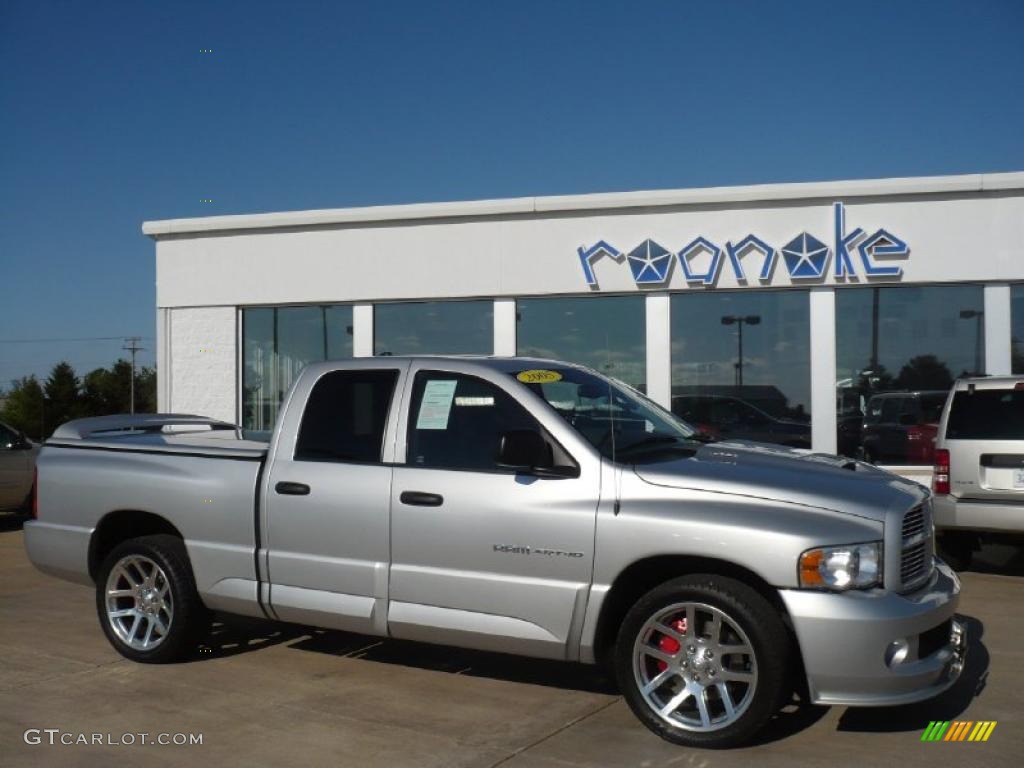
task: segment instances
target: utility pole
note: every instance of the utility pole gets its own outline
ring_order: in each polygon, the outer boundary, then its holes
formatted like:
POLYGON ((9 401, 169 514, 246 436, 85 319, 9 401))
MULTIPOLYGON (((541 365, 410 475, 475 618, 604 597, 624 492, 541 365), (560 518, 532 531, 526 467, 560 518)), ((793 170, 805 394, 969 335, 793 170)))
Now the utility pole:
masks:
POLYGON ((125 338, 125 345, 122 349, 131 352, 131 370, 130 393, 130 413, 135 414, 135 389, 136 355, 139 351, 146 351, 138 345, 142 337, 134 336, 125 338))

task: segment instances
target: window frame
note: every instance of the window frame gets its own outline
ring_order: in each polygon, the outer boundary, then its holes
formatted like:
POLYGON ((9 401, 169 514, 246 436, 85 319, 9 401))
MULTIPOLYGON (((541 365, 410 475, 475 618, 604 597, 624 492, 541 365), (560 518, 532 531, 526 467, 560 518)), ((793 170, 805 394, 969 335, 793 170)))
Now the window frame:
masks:
POLYGON ((295 430, 295 437, 288 460, 299 463, 321 463, 366 466, 393 466, 394 462, 384 461, 386 452, 389 427, 397 397, 402 387, 402 370, 396 367, 385 366, 380 368, 374 367, 339 368, 323 372, 311 384, 295 430), (299 456, 299 449, 302 433, 302 429, 313 394, 326 377, 341 375, 379 374, 381 373, 392 373, 394 377, 388 404, 382 423, 378 460, 370 461, 334 458, 307 458, 299 456))

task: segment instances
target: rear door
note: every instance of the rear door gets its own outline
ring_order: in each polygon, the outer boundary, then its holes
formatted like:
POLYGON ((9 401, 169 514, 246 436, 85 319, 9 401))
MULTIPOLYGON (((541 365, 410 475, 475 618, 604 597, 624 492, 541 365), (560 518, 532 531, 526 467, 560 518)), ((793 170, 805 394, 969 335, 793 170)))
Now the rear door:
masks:
POLYGON ((301 382, 290 398, 292 403, 306 403, 304 410, 287 408, 266 486, 265 540, 270 607, 281 620, 374 634, 386 633, 387 570, 389 555, 389 500, 393 469, 384 459, 385 443, 394 415, 392 407, 402 371, 399 366, 374 365, 329 371, 301 382))
POLYGON ((1018 501, 1024 504, 1024 389, 996 388, 987 387, 982 383, 970 389, 959 390, 954 393, 946 423, 944 446, 950 451, 951 491, 955 497, 994 501, 1018 501))
POLYGON ((600 462, 594 457, 571 456, 553 436, 551 430, 572 431, 553 411, 545 428, 509 390, 518 386, 509 374, 475 375, 441 367, 436 360, 411 373, 411 392, 403 421, 407 428, 405 464, 396 464, 392 496, 392 561, 390 583, 389 628, 391 636, 554 658, 566 658, 570 647, 577 647, 592 571, 596 515, 600 486, 600 462), (502 433, 519 429, 540 430, 559 465, 567 461, 580 469, 577 477, 540 477, 517 474, 497 465, 496 456, 502 433))

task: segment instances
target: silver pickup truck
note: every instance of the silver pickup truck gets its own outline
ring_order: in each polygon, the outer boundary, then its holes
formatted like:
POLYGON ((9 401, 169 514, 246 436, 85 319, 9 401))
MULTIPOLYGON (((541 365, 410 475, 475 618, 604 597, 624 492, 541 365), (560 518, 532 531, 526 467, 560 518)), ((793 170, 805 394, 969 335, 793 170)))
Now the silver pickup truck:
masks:
POLYGON ((818 704, 895 705, 931 698, 951 685, 961 672, 967 640, 955 610, 960 586, 955 574, 935 557, 931 502, 927 489, 865 464, 831 456, 750 443, 715 443, 637 392, 583 367, 553 361, 516 358, 391 357, 309 365, 287 394, 270 444, 244 439, 235 426, 192 416, 158 415, 80 420, 63 425, 46 444, 39 459, 38 513, 24 531, 29 557, 44 572, 94 587, 102 629, 120 654, 141 662, 164 662, 191 652, 211 610, 377 635, 586 663, 608 662, 634 714, 652 731, 678 744, 726 747, 746 740, 797 690, 818 704))

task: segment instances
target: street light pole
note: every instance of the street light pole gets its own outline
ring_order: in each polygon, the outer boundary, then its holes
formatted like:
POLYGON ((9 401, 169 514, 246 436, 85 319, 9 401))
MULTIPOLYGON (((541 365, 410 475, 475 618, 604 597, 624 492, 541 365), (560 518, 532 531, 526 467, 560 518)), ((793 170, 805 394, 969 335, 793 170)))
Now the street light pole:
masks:
POLYGON ((749 315, 745 316, 733 315, 726 315, 721 318, 722 325, 738 325, 738 331, 737 337, 738 343, 738 358, 736 366, 735 386, 741 390, 743 386, 743 328, 744 324, 751 325, 758 325, 761 321, 761 315, 749 315))

